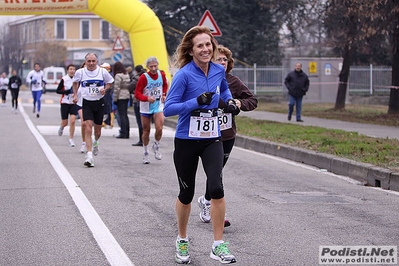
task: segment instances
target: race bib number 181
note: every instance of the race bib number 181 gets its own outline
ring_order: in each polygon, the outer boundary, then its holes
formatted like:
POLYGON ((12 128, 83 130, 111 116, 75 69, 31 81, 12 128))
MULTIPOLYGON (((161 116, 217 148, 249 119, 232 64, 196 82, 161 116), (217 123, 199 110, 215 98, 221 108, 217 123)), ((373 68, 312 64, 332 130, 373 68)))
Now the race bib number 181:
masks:
POLYGON ((203 116, 191 116, 190 119, 189 137, 198 138, 214 138, 218 137, 218 117, 216 116, 205 117, 203 116))

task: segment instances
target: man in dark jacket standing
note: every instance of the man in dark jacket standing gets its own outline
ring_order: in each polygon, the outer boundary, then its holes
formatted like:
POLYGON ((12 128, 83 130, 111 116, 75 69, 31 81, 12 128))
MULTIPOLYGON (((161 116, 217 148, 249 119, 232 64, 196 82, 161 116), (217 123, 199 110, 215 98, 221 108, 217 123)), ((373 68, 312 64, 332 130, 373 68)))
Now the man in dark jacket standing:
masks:
POLYGON ((285 79, 284 83, 287 88, 289 92, 289 100, 288 107, 289 105, 288 115, 288 119, 290 122, 293 111, 294 105, 296 105, 296 122, 304 122, 301 118, 302 101, 303 97, 309 89, 309 79, 307 75, 302 71, 302 64, 298 62, 295 65, 295 70, 289 73, 285 79))
POLYGON ((131 83, 128 85, 133 87, 129 90, 132 91, 133 97, 133 103, 134 111, 139 132, 139 140, 137 143, 133 143, 132 146, 143 146, 142 138, 143 130, 143 129, 141 121, 140 108, 140 104, 138 100, 134 97, 135 89, 137 83, 141 75, 146 72, 142 65, 139 65, 135 66, 135 73, 131 79, 131 83))

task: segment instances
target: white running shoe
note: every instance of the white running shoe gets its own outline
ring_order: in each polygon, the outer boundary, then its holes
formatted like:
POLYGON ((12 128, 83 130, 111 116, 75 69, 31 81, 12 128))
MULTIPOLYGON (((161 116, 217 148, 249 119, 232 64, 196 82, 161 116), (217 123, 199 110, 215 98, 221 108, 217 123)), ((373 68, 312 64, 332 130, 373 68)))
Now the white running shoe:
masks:
POLYGON ((98 155, 99 151, 99 141, 97 140, 98 141, 94 141, 93 144, 93 155, 96 156, 98 155))
POLYGON ((87 152, 86 143, 82 143, 80 150, 81 153, 86 153, 87 152))
POLYGON ((212 247, 210 254, 210 256, 212 259, 220 261, 223 264, 228 264, 237 262, 235 256, 231 254, 227 246, 230 243, 226 242, 224 242, 215 247, 212 247))
POLYGON ((86 159, 84 163, 85 166, 90 167, 94 167, 94 160, 93 158, 86 155, 86 159))
POLYGON ((159 144, 154 143, 152 147, 152 149, 155 154, 155 159, 160 160, 162 159, 162 155, 159 149, 159 144))
POLYGON ((63 135, 63 129, 61 126, 58 131, 58 135, 61 136, 63 135))
POLYGON ((191 262, 190 257, 188 250, 189 245, 189 241, 181 240, 180 241, 176 240, 176 250, 175 261, 179 264, 188 264, 191 262))
POLYGON ((75 143, 74 143, 73 139, 69 139, 69 145, 68 143, 69 147, 75 147, 75 143))
POLYGON ((205 223, 209 223, 211 221, 210 210, 211 204, 207 204, 206 205, 204 196, 200 196, 198 199, 198 205, 200 209, 200 220, 205 223))
POLYGON ((143 158, 143 162, 142 160, 143 164, 150 164, 149 153, 144 153, 143 158))

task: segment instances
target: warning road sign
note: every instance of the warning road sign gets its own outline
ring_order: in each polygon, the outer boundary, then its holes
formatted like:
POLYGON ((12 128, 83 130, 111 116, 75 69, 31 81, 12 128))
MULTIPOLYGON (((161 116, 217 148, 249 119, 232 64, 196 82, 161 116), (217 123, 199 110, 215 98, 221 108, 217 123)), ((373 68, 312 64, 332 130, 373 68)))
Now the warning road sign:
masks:
POLYGON ((309 63, 309 74, 317 74, 317 62, 312 61, 310 62, 309 63))
POLYGON ((117 36, 114 43, 112 50, 115 51, 123 51, 124 49, 124 47, 121 40, 119 36, 117 36))
POLYGON ((209 10, 206 10, 203 15, 198 25, 201 26, 205 26, 209 28, 213 36, 217 37, 218 36, 222 36, 222 33, 215 21, 209 10))

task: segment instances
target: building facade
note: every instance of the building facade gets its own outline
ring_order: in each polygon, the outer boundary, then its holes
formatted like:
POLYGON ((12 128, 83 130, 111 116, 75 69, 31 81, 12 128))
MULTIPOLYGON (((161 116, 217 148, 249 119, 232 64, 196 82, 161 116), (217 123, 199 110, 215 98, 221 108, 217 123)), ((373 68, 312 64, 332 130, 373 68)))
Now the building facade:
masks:
POLYGON ((35 62, 41 63, 42 68, 52 65, 65 67, 69 64, 75 64, 78 68, 84 61, 85 55, 89 52, 93 52, 97 54, 99 59, 99 63, 107 62, 112 64, 119 61, 126 65, 132 65, 132 56, 130 47, 128 34, 109 23, 98 16, 91 13, 78 13, 80 14, 58 15, 36 15, 25 18, 9 23, 10 31, 18 31, 20 41, 24 48, 24 60, 22 60, 24 72, 32 69, 35 62), (51 51, 48 51, 48 56, 42 56, 42 61, 47 62, 43 64, 38 51, 46 44, 52 43, 66 47, 66 53, 60 53, 51 55, 51 51))

